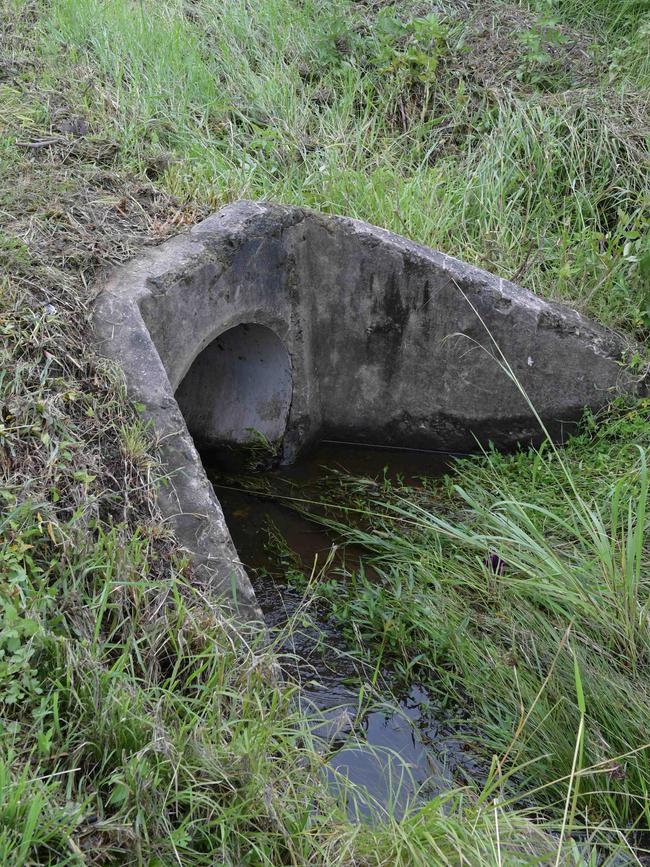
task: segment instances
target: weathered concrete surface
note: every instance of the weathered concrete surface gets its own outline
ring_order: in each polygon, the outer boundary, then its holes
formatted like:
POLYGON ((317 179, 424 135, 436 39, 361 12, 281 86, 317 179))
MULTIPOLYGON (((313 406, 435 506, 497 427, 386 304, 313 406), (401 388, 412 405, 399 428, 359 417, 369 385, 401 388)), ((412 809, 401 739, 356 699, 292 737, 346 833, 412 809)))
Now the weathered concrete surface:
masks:
POLYGON ((245 438, 245 428, 254 428, 283 443, 284 460, 319 437, 465 451, 489 439, 501 447, 540 437, 540 429, 529 404, 503 367, 507 363, 552 433, 559 437, 586 407, 599 408, 619 392, 641 389, 620 364, 625 348, 622 338, 563 306, 548 303, 511 283, 365 223, 288 207, 240 201, 116 272, 97 300, 94 321, 99 349, 122 364, 130 393, 144 405, 158 435, 171 483, 161 494, 161 504, 183 544, 193 552, 207 583, 226 596, 235 585, 240 609, 246 617, 259 615, 251 586, 238 560, 212 487, 205 477, 176 395, 196 441, 202 445, 245 438))

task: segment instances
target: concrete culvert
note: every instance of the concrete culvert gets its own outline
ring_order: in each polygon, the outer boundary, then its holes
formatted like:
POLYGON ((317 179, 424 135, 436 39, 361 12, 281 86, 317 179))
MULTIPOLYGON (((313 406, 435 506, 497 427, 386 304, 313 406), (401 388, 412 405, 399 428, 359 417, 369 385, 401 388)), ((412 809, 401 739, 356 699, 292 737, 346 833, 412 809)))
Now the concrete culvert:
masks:
POLYGON ((241 324, 220 334, 199 353, 178 388, 175 396, 194 441, 199 448, 216 449, 224 445, 253 443, 261 435, 275 450, 279 449, 285 432, 291 400, 292 382, 290 357, 285 345, 270 328, 254 324, 241 324))
POLYGON ((625 368, 624 359, 634 349, 620 336, 563 305, 550 303, 503 279, 384 230, 359 221, 266 203, 238 202, 115 272, 96 301, 94 323, 98 350, 122 365, 129 391, 151 421, 169 481, 159 492, 160 506, 180 542, 192 553, 196 577, 224 598, 230 598, 245 619, 261 617, 251 585, 239 560, 217 499, 196 449, 246 441, 253 429, 280 447, 282 461, 289 464, 301 450, 324 439, 403 447, 465 451, 490 441, 502 448, 540 438, 539 417, 553 436, 561 440, 587 407, 597 410, 620 392, 639 393, 645 388, 625 368), (505 361, 536 410, 505 370, 505 361))

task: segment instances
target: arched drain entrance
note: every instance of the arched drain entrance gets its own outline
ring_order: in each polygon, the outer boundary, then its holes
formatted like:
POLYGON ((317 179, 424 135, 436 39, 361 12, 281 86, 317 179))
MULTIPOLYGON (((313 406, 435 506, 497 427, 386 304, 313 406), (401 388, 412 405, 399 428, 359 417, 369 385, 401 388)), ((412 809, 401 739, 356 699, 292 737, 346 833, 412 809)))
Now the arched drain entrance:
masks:
POLYGON ((243 445, 257 441, 260 434, 274 447, 281 443, 287 424, 292 392, 291 360, 284 343, 267 327, 255 324, 242 324, 223 332, 199 353, 178 388, 176 398, 196 445, 201 449, 213 449, 221 446, 243 445))

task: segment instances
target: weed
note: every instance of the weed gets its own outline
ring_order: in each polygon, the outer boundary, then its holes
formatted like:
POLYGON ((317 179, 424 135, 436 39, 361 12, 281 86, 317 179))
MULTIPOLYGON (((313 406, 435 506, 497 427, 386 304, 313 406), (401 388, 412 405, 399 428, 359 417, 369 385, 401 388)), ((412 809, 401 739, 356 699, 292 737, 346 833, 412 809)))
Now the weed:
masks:
POLYGON ((279 451, 281 443, 271 441, 261 432, 253 428, 248 428, 247 432, 249 440, 245 447, 247 453, 246 458, 247 468, 249 472, 254 472, 274 466, 279 459, 279 451))
POLYGON ((440 57, 448 50, 446 44, 447 30, 433 14, 405 21, 396 16, 394 11, 388 8, 381 11, 377 17, 374 29, 374 35, 376 42, 373 53, 368 60, 382 74, 392 74, 401 78, 407 87, 417 83, 428 86, 434 84, 440 57))
POLYGON ((560 63, 550 51, 560 49, 567 41, 567 37, 558 29, 556 19, 545 17, 537 20, 534 27, 519 34, 519 39, 524 51, 516 75, 520 81, 539 87, 543 90, 553 90, 558 89, 558 76, 561 71, 560 63))

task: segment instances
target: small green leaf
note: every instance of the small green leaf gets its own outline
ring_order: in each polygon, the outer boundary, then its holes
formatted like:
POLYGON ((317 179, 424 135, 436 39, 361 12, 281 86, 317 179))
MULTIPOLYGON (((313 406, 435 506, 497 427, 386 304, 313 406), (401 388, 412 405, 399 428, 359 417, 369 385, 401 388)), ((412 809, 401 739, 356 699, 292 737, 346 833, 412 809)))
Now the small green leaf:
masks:
POLYGON ((24 635, 30 637, 36 634, 39 630, 39 623, 32 619, 26 618, 21 622, 22 630, 24 635))
POLYGON ((114 806, 120 806, 129 798, 130 792, 129 786, 123 782, 116 782, 107 803, 114 806))

